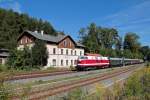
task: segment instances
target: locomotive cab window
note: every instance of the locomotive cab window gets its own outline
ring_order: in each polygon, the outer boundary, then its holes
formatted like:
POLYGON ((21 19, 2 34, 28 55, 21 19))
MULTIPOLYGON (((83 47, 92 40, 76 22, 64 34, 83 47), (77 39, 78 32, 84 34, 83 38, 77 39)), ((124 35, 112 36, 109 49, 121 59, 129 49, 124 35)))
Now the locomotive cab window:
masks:
POLYGON ((84 56, 80 56, 79 59, 88 59, 88 57, 84 56))

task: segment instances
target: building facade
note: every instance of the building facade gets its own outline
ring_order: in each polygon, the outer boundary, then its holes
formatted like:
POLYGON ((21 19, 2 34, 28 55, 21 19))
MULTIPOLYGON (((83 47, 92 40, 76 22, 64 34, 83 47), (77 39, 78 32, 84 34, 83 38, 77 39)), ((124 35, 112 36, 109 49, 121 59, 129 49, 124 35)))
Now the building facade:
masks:
POLYGON ((7 61, 8 56, 9 58, 9 51, 6 49, 0 49, 0 64, 5 64, 7 61))
POLYGON ((39 39, 45 41, 46 41, 46 46, 48 53, 47 65, 44 67, 64 67, 75 66, 78 58, 78 56, 84 55, 84 46, 82 44, 75 42, 71 36, 67 35, 61 35, 53 36, 45 34, 42 32, 40 33, 28 31, 24 31, 18 39, 18 49, 22 49, 25 47, 23 46, 28 46, 30 49, 34 44, 35 39, 39 39))

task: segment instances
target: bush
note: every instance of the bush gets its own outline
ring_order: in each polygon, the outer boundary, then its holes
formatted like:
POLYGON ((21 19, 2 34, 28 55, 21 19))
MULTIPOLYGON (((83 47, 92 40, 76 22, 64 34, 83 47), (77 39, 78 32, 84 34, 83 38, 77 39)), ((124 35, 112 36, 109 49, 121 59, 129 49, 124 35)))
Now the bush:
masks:
POLYGON ((150 67, 150 62, 148 60, 146 63, 146 67, 150 67))
POLYGON ((124 92, 127 98, 137 98, 143 100, 150 100, 150 94, 149 96, 150 90, 150 68, 145 68, 142 70, 137 72, 128 79, 126 83, 124 88, 124 92))
POLYGON ((67 100, 85 100, 83 99, 85 96, 82 90, 80 89, 82 88, 78 88, 76 89, 75 89, 68 93, 70 94, 66 95, 68 96, 63 99, 67 100))
POLYGON ((149 96, 150 90, 150 68, 145 68, 135 73, 130 77, 126 80, 124 84, 115 83, 113 87, 114 88, 109 89, 102 86, 103 85, 98 84, 94 85, 96 86, 96 92, 93 94, 92 95, 84 92, 80 89, 77 90, 77 89, 71 92, 70 91, 68 95, 65 99, 64 97, 64 100, 150 100, 150 94, 149 96))
POLYGON ((71 64, 70 69, 70 70, 75 71, 76 70, 75 66, 72 66, 71 64))
POLYGON ((5 65, 0 64, 0 72, 7 71, 8 69, 9 68, 5 65))
POLYGON ((56 68, 51 66, 49 67, 47 67, 46 70, 56 70, 56 68))
POLYGON ((11 90, 11 85, 6 83, 5 82, 6 78, 9 78, 11 76, 10 73, 2 73, 4 72, 0 73, 0 100, 9 100, 9 98, 13 93, 11 90))

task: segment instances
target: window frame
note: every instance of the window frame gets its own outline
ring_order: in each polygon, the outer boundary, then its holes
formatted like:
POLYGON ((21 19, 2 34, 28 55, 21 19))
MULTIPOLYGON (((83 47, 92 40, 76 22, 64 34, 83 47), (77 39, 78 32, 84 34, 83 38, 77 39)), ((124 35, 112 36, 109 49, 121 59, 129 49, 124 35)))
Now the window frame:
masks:
POLYGON ((63 49, 61 49, 61 53, 63 56, 63 49))
POLYGON ((56 66, 56 59, 52 59, 52 66, 56 66))
POLYGON ((56 48, 53 48, 53 54, 56 54, 56 48))

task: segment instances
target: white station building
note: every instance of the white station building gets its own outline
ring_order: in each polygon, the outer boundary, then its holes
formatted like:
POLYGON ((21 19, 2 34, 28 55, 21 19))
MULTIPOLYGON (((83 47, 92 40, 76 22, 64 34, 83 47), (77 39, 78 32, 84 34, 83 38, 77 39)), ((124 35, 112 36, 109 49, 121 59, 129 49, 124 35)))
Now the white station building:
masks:
POLYGON ((43 31, 41 31, 41 33, 29 31, 27 30, 28 31, 24 31, 19 37, 17 41, 18 41, 18 49, 22 49, 26 46, 28 46, 30 49, 34 44, 35 39, 37 39, 42 40, 46 42, 46 45, 48 53, 47 65, 44 67, 64 67, 75 66, 78 58, 78 56, 84 55, 84 49, 85 47, 81 44, 77 42, 75 42, 71 36, 67 35, 60 35, 54 36, 46 34, 45 35, 43 31))

